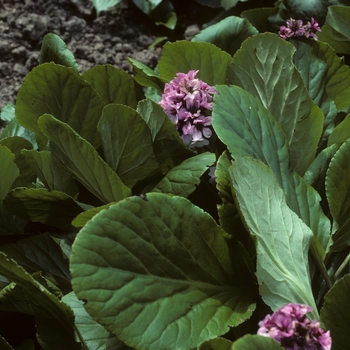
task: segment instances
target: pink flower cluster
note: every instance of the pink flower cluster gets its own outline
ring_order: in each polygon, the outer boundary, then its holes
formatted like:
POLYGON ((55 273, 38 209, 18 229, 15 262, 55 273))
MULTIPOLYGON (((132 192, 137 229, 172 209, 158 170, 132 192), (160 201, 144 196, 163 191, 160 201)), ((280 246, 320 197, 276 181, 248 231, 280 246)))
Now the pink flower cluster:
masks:
POLYGON ((160 103, 165 112, 176 125, 177 130, 186 145, 190 147, 201 147, 210 144, 208 140, 212 134, 212 119, 210 115, 212 108, 212 102, 214 93, 216 92, 214 87, 210 86, 201 80, 195 77, 198 71, 190 70, 187 74, 183 73, 177 73, 177 77, 165 85, 164 91, 160 103))
POLYGON ((316 41, 318 38, 316 32, 321 30, 318 23, 312 17, 311 20, 305 25, 303 25, 303 21, 301 20, 297 20, 290 18, 290 19, 286 21, 287 26, 281 26, 278 34, 282 38, 286 40, 293 37, 299 37, 304 36, 307 38, 313 37, 316 41))
POLYGON ((259 322, 259 327, 258 334, 264 336, 270 337, 276 340, 287 350, 298 350, 302 349, 307 350, 330 350, 332 342, 329 331, 325 332, 320 326, 320 323, 315 320, 311 321, 306 317, 306 313, 312 311, 312 308, 302 304, 295 304, 291 303, 280 308, 271 315, 267 315, 263 321, 259 322))

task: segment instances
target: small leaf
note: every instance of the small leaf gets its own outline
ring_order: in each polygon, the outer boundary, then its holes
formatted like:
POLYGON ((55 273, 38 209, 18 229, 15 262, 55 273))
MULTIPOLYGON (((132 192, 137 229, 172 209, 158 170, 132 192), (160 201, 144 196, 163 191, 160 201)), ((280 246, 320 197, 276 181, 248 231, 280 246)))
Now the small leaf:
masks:
POLYGON ((116 68, 111 65, 104 65, 102 66, 95 66, 82 74, 83 78, 90 83, 93 88, 97 91, 106 105, 112 103, 117 104, 121 104, 136 108, 138 101, 144 97, 140 87, 130 75, 124 71, 116 68))
POLYGON ((120 0, 92 0, 94 6, 96 10, 97 16, 98 17, 102 11, 105 11, 111 7, 112 7, 120 3, 122 1, 120 0))
POLYGON ((26 220, 33 222, 40 222, 47 225, 67 230, 72 230, 71 222, 73 218, 84 210, 69 196, 61 192, 55 191, 48 191, 47 189, 39 188, 32 189, 24 188, 18 188, 10 192, 4 201, 4 203, 11 212, 26 220))
POLYGON ((207 42, 211 43, 215 45, 221 49, 232 55, 239 49, 244 40, 253 35, 259 33, 247 20, 237 17, 233 16, 229 16, 219 22, 215 24, 210 26, 203 30, 192 39, 192 42, 207 42))
POLYGON ((82 227, 98 213, 104 209, 106 209, 110 207, 112 205, 116 203, 114 202, 107 204, 102 206, 93 208, 83 212, 78 215, 77 216, 72 222, 72 225, 79 228, 82 227))
POLYGON ((85 308, 92 317, 129 346, 139 349, 188 349, 196 347, 202 342, 227 332, 229 325, 237 325, 250 316, 254 307, 253 300, 256 295, 253 279, 238 277, 235 272, 246 270, 244 262, 239 266, 232 266, 229 241, 234 244, 209 215, 184 198, 157 193, 149 193, 146 198, 132 197, 113 205, 93 217, 78 234, 73 246, 73 253, 70 258, 73 288, 78 298, 86 300, 85 308))
POLYGON ((52 62, 68 67, 75 69, 77 71, 79 70, 78 65, 71 51, 67 47, 65 43, 58 35, 51 33, 44 35, 40 52, 40 64, 52 62))
POLYGON ((350 138, 342 145, 332 159, 329 166, 326 177, 326 190, 330 211, 336 224, 337 229, 335 233, 332 237, 333 241, 333 244, 331 248, 332 251, 339 251, 349 246, 350 242, 350 179, 349 175, 350 171, 350 165, 349 161, 350 151, 350 138))
POLYGON ((100 135, 105 159, 107 164, 114 170, 125 184, 131 188, 139 181, 144 179, 159 168, 158 162, 156 160, 153 150, 152 139, 150 130, 146 123, 136 111, 129 107, 121 105, 110 104, 103 109, 103 113, 98 125, 98 131, 100 135))
POLYGON ((169 171, 165 176, 152 190, 152 192, 159 192, 172 194, 180 196, 185 197, 189 196, 196 188, 200 182, 200 178, 207 169, 211 165, 215 162, 215 154, 206 152, 184 160, 180 165, 176 166, 169 171))
POLYGON ((341 145, 343 143, 348 139, 350 138, 350 114, 348 114, 345 118, 339 125, 335 127, 331 134, 329 135, 328 142, 328 146, 335 144, 341 145))
POLYGON ((7 123, 11 121, 11 120, 15 118, 15 105, 11 104, 7 104, 1 109, 0 116, 0 120, 1 120, 7 123))
POLYGON ((102 100, 90 84, 85 81, 78 73, 71 68, 66 67, 52 63, 46 63, 36 67, 27 75, 25 80, 18 92, 16 106, 16 117, 21 125, 35 132, 38 143, 41 143, 41 148, 45 150, 47 139, 42 133, 37 124, 38 118, 44 114, 49 113, 58 119, 68 124, 85 139, 97 147, 101 143, 96 132, 96 127, 101 115, 104 104, 102 100))
POLYGON ((82 138, 71 128, 66 124, 56 119, 50 115, 46 114, 39 118, 38 124, 43 132, 50 141, 50 147, 52 151, 66 168, 93 194, 103 202, 106 203, 117 201, 129 196, 131 193, 129 188, 125 186, 118 176, 102 159, 92 145, 82 138))
POLYGON ((271 338, 257 335, 248 334, 234 342, 233 346, 232 346, 231 350, 283 350, 284 348, 278 342, 271 338))
POLYGON ((168 42, 163 47, 162 57, 159 62, 158 67, 161 77, 166 79, 169 81, 175 78, 178 72, 187 73, 191 70, 199 70, 197 77, 210 85, 222 84, 225 83, 228 67, 233 58, 230 55, 212 44, 203 42, 198 42, 179 41, 172 43, 168 42))
POLYGON ((287 205, 286 198, 271 169, 260 161, 249 157, 240 157, 235 160, 234 166, 229 168, 240 209, 251 234, 255 236, 257 241, 257 276, 260 287, 260 294, 267 305, 275 310, 282 306, 291 302, 305 304, 313 307, 313 316, 317 318, 317 309, 311 287, 308 263, 308 250, 313 236, 312 232, 287 205))
POLYGON ((336 283, 329 291, 326 295, 323 307, 321 311, 321 320, 326 329, 330 330, 330 335, 332 339, 332 350, 346 350, 350 348, 350 335, 348 331, 348 326, 350 323, 350 309, 348 299, 349 301, 350 287, 350 274, 348 274, 336 282, 336 283))

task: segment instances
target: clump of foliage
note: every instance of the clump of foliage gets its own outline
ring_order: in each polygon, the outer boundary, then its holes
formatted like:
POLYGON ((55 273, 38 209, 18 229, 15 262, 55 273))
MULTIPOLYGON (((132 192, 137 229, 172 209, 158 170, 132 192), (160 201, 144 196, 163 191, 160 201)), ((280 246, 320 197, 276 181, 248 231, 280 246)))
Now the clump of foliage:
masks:
POLYGON ((1 119, 7 123, 0 136, 0 314, 5 320, 18 315, 35 334, 14 339, 0 326, 1 349, 133 349, 283 349, 286 341, 256 333, 268 333, 280 313, 287 319, 292 314, 312 340, 301 339, 296 327, 291 330, 294 344, 310 344, 328 350, 330 333, 332 350, 349 349, 350 287, 349 260, 350 224, 350 69, 341 56, 350 52, 349 38, 340 19, 350 19, 350 6, 337 5, 314 8, 303 1, 281 1, 273 8, 248 10, 239 17, 230 16, 200 32, 191 42, 181 41, 165 44, 156 71, 130 58, 134 73, 133 77, 109 65, 97 66, 80 74, 73 56, 57 36, 50 34, 44 38, 40 64, 28 74, 18 93, 16 106, 6 106, 1 112, 1 119), (210 98, 204 93, 199 100, 205 114, 184 114, 185 96, 181 95, 178 117, 185 118, 193 138, 188 143, 160 104, 166 84, 174 84, 174 79, 184 76, 199 83, 186 85, 188 95, 210 90, 210 98), (311 16, 321 25, 317 40, 304 36, 282 39, 277 33, 289 18, 311 21, 311 16), (207 142, 195 147, 198 137, 207 142))

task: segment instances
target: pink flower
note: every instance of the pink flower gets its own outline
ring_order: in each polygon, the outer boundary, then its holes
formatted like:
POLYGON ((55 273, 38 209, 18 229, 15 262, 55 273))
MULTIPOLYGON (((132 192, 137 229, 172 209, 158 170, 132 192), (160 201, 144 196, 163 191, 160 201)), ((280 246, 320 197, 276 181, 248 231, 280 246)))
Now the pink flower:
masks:
POLYGON ((322 31, 321 30, 318 23, 313 19, 315 18, 311 18, 311 22, 307 22, 307 24, 303 26, 303 21, 301 20, 296 20, 291 18, 286 21, 287 26, 281 26, 278 34, 282 38, 286 40, 293 37, 299 37, 304 36, 307 38, 311 37, 315 39, 316 41, 318 38, 316 34, 314 34, 318 31, 322 31))
POLYGON ((283 306, 271 315, 267 315, 263 321, 259 322, 259 328, 257 333, 260 335, 270 337, 276 340, 287 350, 298 350, 302 349, 309 350, 330 350, 332 342, 329 331, 325 332, 320 326, 319 322, 315 320, 311 321, 305 315, 312 310, 312 308, 302 304, 296 304, 290 303, 290 304, 283 306))
POLYGON ((212 102, 214 93, 216 92, 214 87, 210 86, 201 80, 195 77, 198 71, 191 70, 187 74, 183 73, 177 73, 177 77, 165 85, 164 90, 160 104, 168 116, 176 125, 177 130, 186 145, 190 147, 199 147, 210 144, 208 140, 212 135, 210 110, 212 110, 212 102))

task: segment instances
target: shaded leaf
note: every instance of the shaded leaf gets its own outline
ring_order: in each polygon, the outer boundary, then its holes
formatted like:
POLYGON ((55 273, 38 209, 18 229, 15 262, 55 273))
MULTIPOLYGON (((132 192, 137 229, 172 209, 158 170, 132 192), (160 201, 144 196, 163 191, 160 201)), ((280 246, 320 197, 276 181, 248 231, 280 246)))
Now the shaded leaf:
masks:
MULTIPOLYGON (((230 257, 229 238, 209 215, 184 198, 157 193, 148 193, 146 200, 136 196, 122 201, 102 211, 91 219, 79 233, 73 245, 73 253, 71 257, 71 268, 73 288, 78 298, 87 300, 85 307, 91 316, 128 345, 140 349, 169 349, 192 348, 204 341, 224 333, 228 330, 228 325, 237 325, 250 316, 254 307, 253 300, 255 295, 254 282, 245 275, 245 279, 238 278, 234 272, 230 257)), ((235 271, 245 269, 242 261, 241 266, 234 266, 235 271)))
POLYGON ((97 91, 106 105, 112 103, 119 104, 123 104, 131 107, 136 108, 138 101, 144 97, 139 85, 137 85, 135 81, 129 74, 122 70, 118 69, 111 65, 99 65, 87 70, 82 75, 83 78, 90 83, 93 88, 97 91))
POLYGON ((267 32, 272 32, 274 31, 271 26, 271 25, 267 19, 278 11, 278 8, 274 7, 270 7, 272 8, 255 8, 246 10, 241 13, 241 17, 247 19, 260 33, 267 32))
POLYGON ((14 350, 7 342, 4 338, 0 336, 0 345, 1 349, 6 350, 14 350))
POLYGON ((211 43, 215 45, 221 49, 232 55, 239 49, 244 40, 253 35, 258 33, 257 29, 252 26, 247 20, 237 17, 233 16, 229 16, 219 22, 215 24, 210 26, 203 30, 192 39, 192 42, 207 42, 211 43))
POLYGON ((231 350, 232 348, 232 342, 224 338, 218 338, 220 337, 213 339, 205 342, 200 345, 198 349, 201 350, 231 350))
POLYGON ((192 193, 200 182, 200 178, 207 169, 211 165, 215 162, 215 154, 213 153, 205 152, 184 160, 180 165, 176 166, 169 171, 165 176, 152 190, 152 192, 157 192, 168 193, 184 197, 186 197, 192 193))
POLYGON ((350 151, 350 138, 339 149, 330 162, 326 177, 326 192, 330 211, 335 222, 336 233, 332 235, 333 243, 331 250, 334 251, 338 251, 350 246, 350 175, 350 165, 349 161, 350 151))
POLYGON ((308 252, 312 237, 312 232, 287 205, 286 198, 271 169, 258 160, 248 157, 240 157, 235 160, 234 165, 230 170, 235 191, 240 209, 251 234, 255 236, 257 243, 257 276, 260 287, 260 293, 265 303, 271 307, 274 311, 280 307, 291 302, 304 304, 314 307, 313 316, 317 318, 317 310, 311 287, 308 263, 308 252))
POLYGON ((125 184, 131 188, 140 180, 144 179, 153 172, 157 171, 159 167, 153 151, 152 139, 150 130, 146 123, 136 111, 129 107, 121 105, 110 104, 103 109, 103 113, 98 125, 98 131, 100 135, 105 159, 107 164, 114 170, 125 184))
POLYGON ((248 334, 236 341, 234 343, 231 349, 232 350, 282 350, 284 349, 278 342, 271 338, 257 335, 254 335, 248 334))
POLYGON ((103 202, 107 203, 117 201, 123 199, 131 194, 130 189, 123 184, 119 177, 102 159, 92 145, 82 138, 66 124, 56 119, 50 115, 46 114, 39 118, 38 124, 43 132, 50 141, 50 148, 52 152, 71 173, 93 194, 103 202))
POLYGON ((177 72, 187 73, 191 70, 199 70, 197 77, 210 85, 222 84, 225 82, 228 68, 229 65, 232 60, 231 56, 214 45, 209 43, 199 42, 178 41, 173 43, 167 42, 163 47, 162 56, 158 64, 158 69, 161 76, 169 81, 175 78, 177 72))
POLYGON ((328 146, 330 146, 334 144, 338 144, 339 145, 343 143, 348 139, 350 138, 350 114, 348 114, 345 118, 339 125, 335 127, 331 134, 329 135, 328 142, 328 146))
POLYGON ((78 133, 84 138, 95 146, 99 145, 100 141, 96 132, 96 126, 100 118, 104 104, 102 100, 90 84, 85 81, 78 73, 71 68, 66 67, 52 63, 47 63, 37 66, 27 75, 25 80, 18 92, 16 104, 16 117, 21 125, 35 132, 38 143, 41 143, 41 148, 45 149, 47 140, 42 133, 37 124, 38 118, 44 114, 49 113, 58 119, 68 124, 78 133))
POLYGON ((72 225, 75 227, 82 227, 98 213, 104 209, 106 209, 110 207, 112 205, 116 203, 114 202, 107 204, 102 206, 93 208, 83 212, 78 215, 77 216, 72 222, 72 225))
POLYGON ((39 62, 40 64, 52 62, 68 67, 75 69, 77 71, 79 70, 78 65, 71 51, 67 47, 64 41, 57 35, 52 33, 47 33, 44 37, 42 41, 40 53, 40 58, 39 62))
POLYGON ((330 330, 330 334, 332 339, 332 350, 347 350, 350 346, 350 335, 348 331, 348 326, 350 323, 350 307, 349 303, 350 285, 350 276, 349 273, 337 282, 326 295, 324 304, 321 313, 321 320, 326 329, 330 330))

